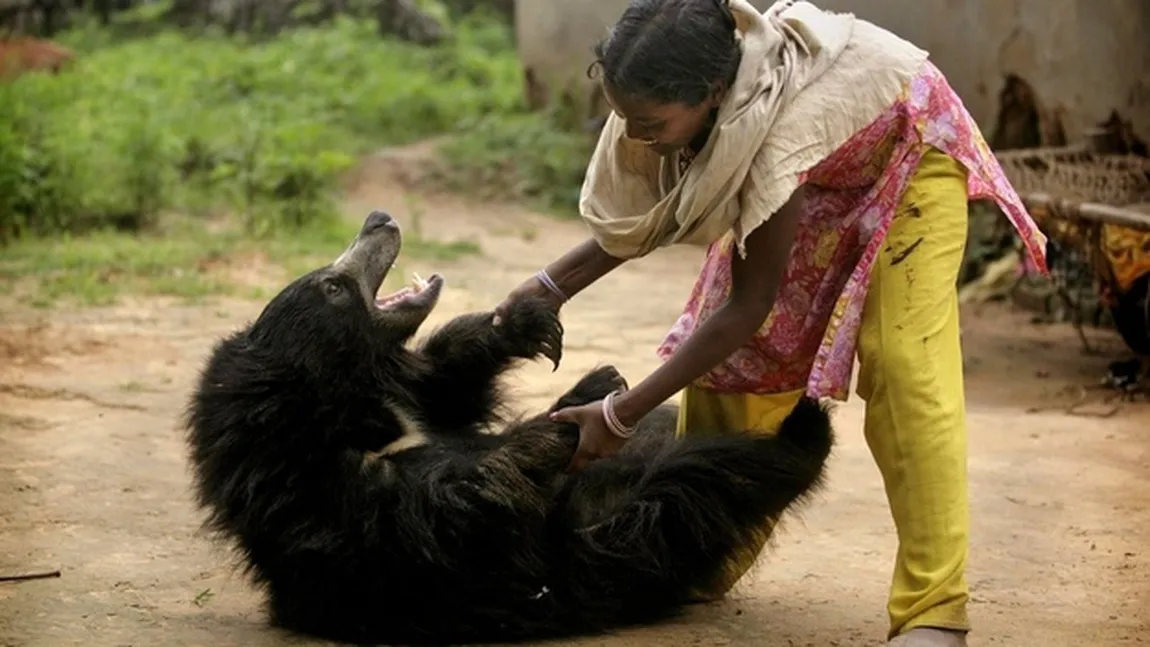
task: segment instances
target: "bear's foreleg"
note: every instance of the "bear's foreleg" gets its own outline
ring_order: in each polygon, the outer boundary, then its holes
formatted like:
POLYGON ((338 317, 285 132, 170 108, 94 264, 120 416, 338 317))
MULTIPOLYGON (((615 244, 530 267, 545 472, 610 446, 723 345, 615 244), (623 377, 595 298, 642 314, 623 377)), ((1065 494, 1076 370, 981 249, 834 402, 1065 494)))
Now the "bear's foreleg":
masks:
POLYGON ((428 365, 416 388, 428 422, 434 426, 452 428, 493 423, 500 400, 498 377, 519 359, 533 359, 541 356, 552 360, 556 367, 561 359, 563 328, 556 315, 545 302, 538 300, 524 300, 514 305, 498 327, 493 324, 494 312, 471 313, 454 318, 430 335, 417 351, 428 365))

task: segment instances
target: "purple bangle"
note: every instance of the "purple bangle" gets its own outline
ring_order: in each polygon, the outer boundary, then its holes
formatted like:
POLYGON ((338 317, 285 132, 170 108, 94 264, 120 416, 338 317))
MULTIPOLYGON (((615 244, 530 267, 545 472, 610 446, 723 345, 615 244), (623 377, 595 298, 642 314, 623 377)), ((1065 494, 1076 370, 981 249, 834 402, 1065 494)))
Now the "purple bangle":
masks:
POLYGON ((562 302, 568 301, 567 297, 549 275, 545 269, 540 269, 534 276, 555 296, 562 302))

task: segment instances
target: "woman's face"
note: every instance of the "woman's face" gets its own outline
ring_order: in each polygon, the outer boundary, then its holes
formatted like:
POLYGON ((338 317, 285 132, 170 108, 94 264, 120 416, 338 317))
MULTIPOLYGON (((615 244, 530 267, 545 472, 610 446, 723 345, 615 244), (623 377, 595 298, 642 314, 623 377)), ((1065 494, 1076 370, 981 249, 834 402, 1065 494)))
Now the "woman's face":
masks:
POLYGON ((699 105, 691 106, 681 103, 662 104, 634 98, 619 92, 614 92, 608 87, 604 87, 604 94, 609 105, 625 121, 627 137, 643 142, 659 155, 667 155, 687 146, 705 128, 710 111, 720 104, 725 92, 717 91, 699 105))

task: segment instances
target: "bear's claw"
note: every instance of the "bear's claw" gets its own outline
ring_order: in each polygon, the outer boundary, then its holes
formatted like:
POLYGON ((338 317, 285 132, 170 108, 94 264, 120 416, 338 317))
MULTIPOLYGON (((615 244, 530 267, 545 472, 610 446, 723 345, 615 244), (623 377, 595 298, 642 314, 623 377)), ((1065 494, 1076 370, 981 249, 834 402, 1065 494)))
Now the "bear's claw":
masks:
POLYGON ((558 370, 562 358, 563 344, 563 335, 564 329, 556 314, 549 312, 549 329, 542 346, 541 354, 546 358, 552 361, 553 365, 553 372, 558 370))
POLYGON ((509 345, 513 356, 529 359, 542 356, 553 362, 553 371, 557 370, 561 362, 564 330, 557 314, 542 300, 528 299, 517 303, 510 308, 506 323, 500 325, 497 329, 509 345))

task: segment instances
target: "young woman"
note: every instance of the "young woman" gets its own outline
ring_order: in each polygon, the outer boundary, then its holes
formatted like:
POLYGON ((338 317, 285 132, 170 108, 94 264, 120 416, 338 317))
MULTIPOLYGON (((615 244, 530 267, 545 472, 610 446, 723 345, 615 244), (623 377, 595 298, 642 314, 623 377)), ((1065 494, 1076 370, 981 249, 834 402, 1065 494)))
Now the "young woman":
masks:
MULTIPOLYGON (((684 312, 658 350, 665 362, 646 379, 604 401, 556 413, 581 425, 581 442, 572 468, 619 450, 635 421, 681 390, 680 433, 710 433, 728 429, 774 430, 802 394, 846 400, 856 353, 861 364, 857 393, 866 401, 865 436, 884 480, 899 543, 888 606, 891 646, 966 645, 968 585, 965 579, 969 533, 964 396, 956 285, 967 233, 968 199, 993 199, 1013 223, 1037 269, 1045 273, 1044 240, 996 162, 974 121, 926 52, 868 22, 787 0, 760 14, 745 0, 633 0, 596 53, 604 93, 613 109, 588 167, 579 209, 593 236, 531 277, 496 309, 526 295, 548 296, 557 308, 622 263, 670 243, 708 245, 706 260, 684 312)), ((726 587, 709 593, 719 597, 747 570, 754 555, 733 563, 726 587)))

